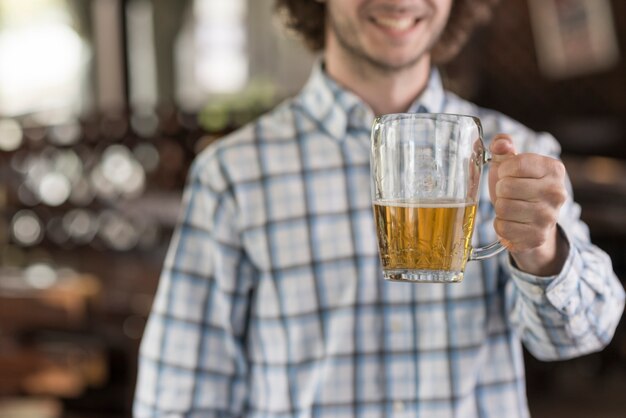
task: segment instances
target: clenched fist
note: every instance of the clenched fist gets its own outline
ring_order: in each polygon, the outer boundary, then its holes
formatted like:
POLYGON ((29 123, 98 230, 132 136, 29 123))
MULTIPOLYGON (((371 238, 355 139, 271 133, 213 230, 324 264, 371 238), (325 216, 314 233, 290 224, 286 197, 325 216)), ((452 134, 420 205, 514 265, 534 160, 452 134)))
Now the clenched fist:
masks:
POLYGON ((557 222, 559 211, 568 196, 565 184, 565 167, 559 160, 536 154, 517 154, 509 135, 500 134, 493 139, 490 148, 493 157, 489 175, 489 184, 490 196, 495 209, 494 228, 501 241, 507 248, 520 270, 539 276, 555 275, 560 272, 567 256, 568 244, 558 231, 557 222))

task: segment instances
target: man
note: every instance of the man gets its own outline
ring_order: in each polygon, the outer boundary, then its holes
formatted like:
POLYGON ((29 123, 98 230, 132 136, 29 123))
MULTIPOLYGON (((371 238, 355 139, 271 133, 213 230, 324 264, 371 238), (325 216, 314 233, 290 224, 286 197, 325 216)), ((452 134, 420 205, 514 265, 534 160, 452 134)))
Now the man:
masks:
POLYGON ((194 163, 184 198, 184 215, 174 237, 141 348, 139 377, 134 411, 137 417, 289 417, 293 416, 342 417, 528 417, 521 341, 540 360, 564 359, 599 350, 609 342, 623 310, 625 295, 606 255, 591 244, 577 206, 568 195, 565 168, 556 158, 559 147, 551 136, 533 132, 496 112, 485 110, 444 91, 432 60, 453 56, 488 1, 416 0, 281 0, 278 6, 288 13, 289 24, 324 53, 301 94, 200 154, 194 163), (475 243, 492 241, 497 235, 508 247, 508 256, 469 264, 462 284, 395 284, 383 281, 376 247, 369 187, 369 132, 374 115, 405 111, 460 113, 480 116, 494 157, 479 214, 475 243))

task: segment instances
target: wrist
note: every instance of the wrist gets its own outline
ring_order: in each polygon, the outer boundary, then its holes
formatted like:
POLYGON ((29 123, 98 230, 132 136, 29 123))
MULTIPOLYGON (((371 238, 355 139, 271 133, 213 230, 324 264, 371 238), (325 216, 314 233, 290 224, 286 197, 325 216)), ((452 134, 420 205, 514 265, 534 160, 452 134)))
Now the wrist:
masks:
POLYGON ((546 277, 558 275, 561 271, 567 259, 569 251, 569 243, 558 226, 555 226, 554 231, 551 235, 551 239, 547 240, 544 244, 539 247, 529 250, 518 252, 510 252, 516 268, 524 272, 540 277, 546 277))

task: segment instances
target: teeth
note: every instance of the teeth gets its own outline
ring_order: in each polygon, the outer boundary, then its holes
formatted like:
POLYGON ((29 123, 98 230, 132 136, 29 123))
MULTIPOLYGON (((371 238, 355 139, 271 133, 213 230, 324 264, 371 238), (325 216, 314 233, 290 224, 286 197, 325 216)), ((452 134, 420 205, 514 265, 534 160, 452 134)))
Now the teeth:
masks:
POLYGON ((406 17, 408 18, 401 18, 397 19, 393 18, 376 18, 376 22, 380 25, 389 28, 399 30, 405 30, 411 27, 415 23, 414 19, 406 17))

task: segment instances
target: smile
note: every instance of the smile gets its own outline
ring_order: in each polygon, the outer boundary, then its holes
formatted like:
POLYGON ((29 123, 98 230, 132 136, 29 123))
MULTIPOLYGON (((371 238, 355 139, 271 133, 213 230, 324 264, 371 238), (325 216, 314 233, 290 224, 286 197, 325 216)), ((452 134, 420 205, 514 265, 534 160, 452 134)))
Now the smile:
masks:
POLYGON ((411 17, 394 18, 386 17, 379 17, 375 18, 371 18, 372 22, 384 28, 390 29, 398 31, 404 31, 416 25, 420 19, 411 17))
POLYGON ((424 19, 423 15, 417 15, 413 13, 373 13, 368 16, 368 20, 386 35, 396 39, 400 39, 405 37, 414 32, 415 30, 424 19))

